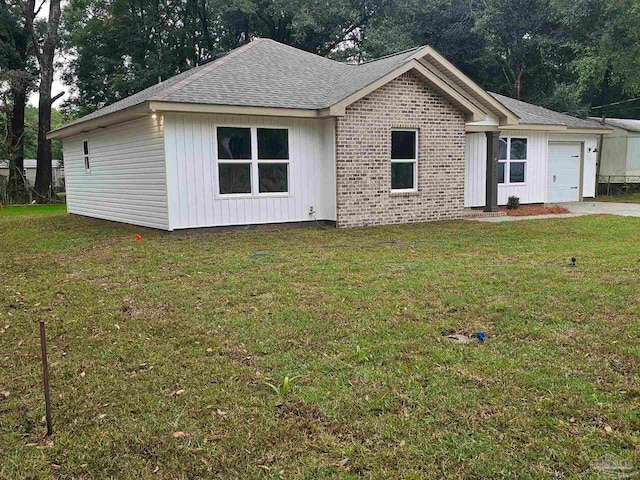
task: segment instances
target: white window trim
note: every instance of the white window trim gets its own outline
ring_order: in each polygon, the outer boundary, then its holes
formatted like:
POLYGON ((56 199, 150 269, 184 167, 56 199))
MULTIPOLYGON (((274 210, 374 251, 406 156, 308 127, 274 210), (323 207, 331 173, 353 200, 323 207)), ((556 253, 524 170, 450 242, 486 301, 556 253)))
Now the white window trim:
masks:
POLYGON ((291 130, 289 126, 275 125, 262 125, 230 124, 223 123, 219 124, 212 124, 214 170, 215 198, 222 199, 242 199, 267 198, 285 198, 292 197, 291 184, 291 168, 292 164, 291 153, 291 130), (251 159, 218 159, 218 147, 217 128, 242 128, 250 130, 251 153, 251 159), (240 193, 226 194, 220 193, 219 170, 219 164, 231 164, 229 163, 250 164, 250 173, 251 193, 240 193), (287 130, 288 147, 289 155, 289 159, 258 159, 258 150, 257 129, 276 129, 287 130), (259 177, 258 166, 265 163, 275 163, 279 164, 283 163, 287 164, 287 192, 259 192, 259 177))
POLYGON ((392 173, 390 177, 390 189, 391 193, 416 193, 418 190, 418 161, 419 153, 418 149, 419 145, 419 130, 416 128, 392 128, 391 132, 399 131, 404 132, 408 131, 415 132, 415 158, 411 159, 395 159, 391 158, 391 163, 413 163, 414 187, 410 189, 394 189, 392 186, 392 173))
POLYGON ((85 173, 90 174, 91 172, 91 162, 90 147, 89 140, 87 139, 83 139, 82 142, 82 149, 83 165, 85 173), (87 145, 87 154, 84 153, 84 146, 85 142, 87 145))
POLYGON ((504 164, 504 183, 498 183, 498 186, 505 186, 512 187, 517 186, 521 187, 527 185, 528 175, 528 166, 529 138, 522 136, 502 136, 499 138, 507 140, 507 159, 498 159, 498 163, 504 164), (527 148, 527 152, 526 159, 511 159, 511 140, 514 139, 526 140, 527 148), (510 182, 510 169, 511 163, 524 163, 524 182, 510 182))

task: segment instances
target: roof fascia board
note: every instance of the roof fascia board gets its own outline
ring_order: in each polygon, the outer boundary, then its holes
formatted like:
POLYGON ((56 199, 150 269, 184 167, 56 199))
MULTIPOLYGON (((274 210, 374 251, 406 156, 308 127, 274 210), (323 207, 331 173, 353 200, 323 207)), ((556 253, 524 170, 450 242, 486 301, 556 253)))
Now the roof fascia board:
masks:
POLYGON ((468 110, 471 115, 471 121, 482 121, 486 120, 486 113, 479 107, 460 92, 454 88, 429 69, 425 68, 421 63, 414 59, 410 64, 412 64, 414 69, 429 80, 428 81, 433 84, 446 95, 467 110, 468 110))
POLYGON ((321 118, 328 115, 328 109, 319 110, 267 107, 237 106, 212 104, 187 103, 156 101, 151 101, 149 104, 151 111, 166 112, 193 113, 220 114, 245 115, 283 117, 321 118))
POLYGON ((465 127, 465 131, 468 133, 479 133, 489 131, 498 131, 498 126, 494 125, 471 125, 467 124, 465 127))
POLYGON ((432 65, 423 57, 419 59, 415 59, 421 66, 428 70, 453 89, 466 98, 478 108, 482 110, 487 108, 479 104, 476 99, 468 99, 468 93, 461 89, 459 85, 452 83, 450 79, 446 77, 443 73, 432 65))
POLYGON ((152 113, 147 102, 130 107, 126 109, 122 110, 96 118, 54 130, 47 133, 47 139, 63 139, 75 135, 88 132, 99 128, 103 128, 128 121, 152 113))
POLYGON ((335 104, 328 109, 331 116, 344 116, 346 107, 352 104, 405 73, 411 70, 416 70, 438 89, 454 100, 458 104, 471 115, 473 121, 481 121, 486 119, 486 114, 480 109, 462 95, 447 84, 434 74, 423 67, 420 63, 415 60, 411 60, 394 70, 388 74, 335 104))
POLYGON ((592 134, 596 135, 605 134, 612 134, 614 130, 606 129, 590 129, 568 128, 566 126, 558 125, 543 125, 521 124, 519 125, 493 126, 491 125, 466 125, 465 130, 468 133, 479 133, 489 131, 546 131, 552 134, 554 133, 571 134, 592 134))
POLYGON ((615 133, 612 129, 595 129, 597 128, 591 129, 587 128, 583 129, 577 128, 568 128, 566 132, 568 134, 586 134, 603 135, 607 135, 615 133))
POLYGON ((426 47, 417 51, 414 55, 415 59, 426 57, 431 57, 450 71, 455 77, 459 79, 472 90, 498 111, 503 114, 499 116, 500 120, 500 124, 518 124, 519 117, 500 102, 494 98, 487 92, 446 59, 438 52, 430 46, 426 47))
POLYGON ((502 125, 497 128, 502 131, 507 130, 542 131, 547 131, 551 132, 556 131, 563 131, 563 132, 568 130, 566 125, 558 125, 536 124, 519 124, 515 125, 502 125))

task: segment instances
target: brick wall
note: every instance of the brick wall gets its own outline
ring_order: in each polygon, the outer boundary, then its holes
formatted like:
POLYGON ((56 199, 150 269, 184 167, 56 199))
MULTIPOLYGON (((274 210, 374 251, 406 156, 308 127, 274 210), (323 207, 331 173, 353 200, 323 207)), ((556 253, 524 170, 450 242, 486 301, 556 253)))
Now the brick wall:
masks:
POLYGON ((464 205, 464 169, 465 115, 435 91, 409 72, 399 77, 348 107, 345 116, 337 119, 336 136, 337 227, 345 227, 431 221, 461 217, 464 205), (418 191, 409 193, 391 193, 391 128, 407 128, 418 129, 418 191))

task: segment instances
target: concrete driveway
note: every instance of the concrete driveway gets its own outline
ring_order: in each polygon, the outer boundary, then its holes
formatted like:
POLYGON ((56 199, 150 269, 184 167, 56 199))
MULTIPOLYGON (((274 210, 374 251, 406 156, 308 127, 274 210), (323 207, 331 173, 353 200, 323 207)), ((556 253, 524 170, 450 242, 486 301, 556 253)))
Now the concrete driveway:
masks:
POLYGON ((584 215, 595 214, 609 214, 623 216, 640 217, 640 204, 628 203, 598 202, 587 201, 582 202, 575 202, 559 204, 567 208, 572 213, 584 215))

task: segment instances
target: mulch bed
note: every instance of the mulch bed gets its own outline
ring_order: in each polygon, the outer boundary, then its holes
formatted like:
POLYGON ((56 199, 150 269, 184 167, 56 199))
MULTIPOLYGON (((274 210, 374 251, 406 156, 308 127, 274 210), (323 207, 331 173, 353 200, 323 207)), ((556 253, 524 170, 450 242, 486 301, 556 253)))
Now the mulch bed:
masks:
POLYGON ((547 207, 542 205, 521 205, 519 208, 510 210, 505 207, 500 207, 499 210, 506 212, 508 216, 533 216, 537 215, 560 214, 564 214, 571 213, 566 208, 556 205, 552 205, 547 207))

